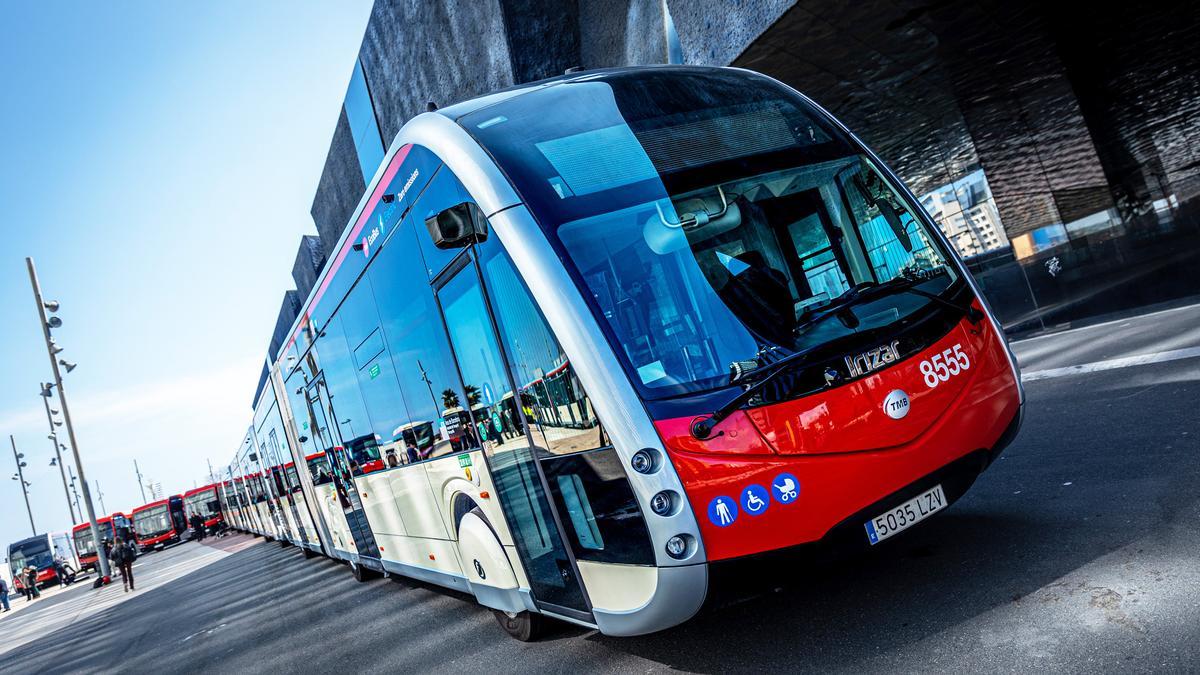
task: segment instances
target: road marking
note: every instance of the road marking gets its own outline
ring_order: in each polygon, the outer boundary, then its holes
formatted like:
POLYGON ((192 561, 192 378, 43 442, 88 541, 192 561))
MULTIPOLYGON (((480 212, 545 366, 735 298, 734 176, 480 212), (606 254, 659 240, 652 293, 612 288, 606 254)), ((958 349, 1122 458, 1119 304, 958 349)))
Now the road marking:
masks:
POLYGON ((1023 343, 1032 342, 1048 338, 1068 335, 1073 333, 1130 321, 1136 321, 1153 317, 1163 314, 1196 308, 1200 307, 1200 302, 1139 315, 1135 315, 1103 322, 1044 334, 1031 337, 1014 340, 1009 343, 1015 347, 1023 343))
POLYGON ((1187 348, 1119 358, 1077 365, 1023 373, 1021 379, 1026 382, 1101 371, 1200 357, 1200 347, 1187 348))

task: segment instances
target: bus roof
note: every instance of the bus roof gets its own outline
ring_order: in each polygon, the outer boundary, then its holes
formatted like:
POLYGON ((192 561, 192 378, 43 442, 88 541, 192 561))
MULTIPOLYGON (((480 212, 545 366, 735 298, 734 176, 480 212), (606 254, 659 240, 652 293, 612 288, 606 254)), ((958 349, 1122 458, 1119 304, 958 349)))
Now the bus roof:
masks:
POLYGON ((133 509, 132 514, 135 515, 139 512, 158 506, 169 505, 170 498, 167 498, 142 505, 133 509))
MULTIPOLYGON (((105 523, 111 522, 114 516, 119 515, 125 516, 123 513, 118 512, 111 515, 102 517, 97 519, 97 525, 105 523)), ((72 534, 81 531, 86 528, 90 528, 90 522, 84 522, 77 525, 72 528, 72 534)))
POLYGON ((214 490, 218 487, 217 483, 208 485, 192 489, 183 493, 183 498, 209 490, 214 490))

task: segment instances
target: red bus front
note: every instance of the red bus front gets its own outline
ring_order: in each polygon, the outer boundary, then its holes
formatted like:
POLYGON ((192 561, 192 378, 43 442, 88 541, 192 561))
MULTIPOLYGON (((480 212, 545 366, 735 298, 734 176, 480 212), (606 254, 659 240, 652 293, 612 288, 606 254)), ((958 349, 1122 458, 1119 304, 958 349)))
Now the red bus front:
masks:
MULTIPOLYGON (((85 522, 75 526, 72 531, 72 536, 82 571, 96 567, 98 560, 97 547, 91 531, 90 523, 85 522)), ((112 515, 96 521, 103 541, 112 541, 115 537, 115 530, 112 515)))
POLYGON ((184 493, 183 497, 186 517, 189 524, 193 515, 199 514, 204 517, 204 524, 206 528, 216 527, 223 519, 218 493, 218 485, 214 484, 191 490, 184 493))
POLYGON ((143 551, 179 541, 182 530, 182 516, 173 513, 173 509, 177 510, 179 497, 173 497, 139 507, 133 511, 132 517, 138 546, 143 551))
MULTIPOLYGON (((1017 371, 1004 339, 960 260, 917 201, 869 151, 812 102, 768 77, 730 69, 668 68, 609 72, 525 94, 459 120, 500 165, 563 264, 658 432, 698 523, 707 561, 717 561, 834 538, 864 547, 880 542, 955 501, 1017 431, 1022 398, 1017 371)), ((672 496, 660 492, 650 506, 670 517, 672 496)), ((654 474, 657 451, 644 450, 643 473, 654 474)), ((671 556, 685 561, 693 550, 676 541, 671 556)), ((555 331, 581 330, 563 319, 555 331)))

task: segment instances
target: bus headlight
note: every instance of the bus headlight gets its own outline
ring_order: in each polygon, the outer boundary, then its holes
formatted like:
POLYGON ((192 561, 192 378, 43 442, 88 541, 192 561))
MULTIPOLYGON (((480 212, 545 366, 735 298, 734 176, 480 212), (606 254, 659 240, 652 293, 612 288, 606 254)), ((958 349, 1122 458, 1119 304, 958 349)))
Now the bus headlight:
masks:
POLYGON ((691 543, 692 537, 686 534, 681 534, 671 537, 666 543, 665 548, 668 555, 675 559, 681 559, 686 558, 690 554, 692 547, 691 543))
POLYGON ((651 509, 654 513, 660 516, 667 516, 673 512, 676 501, 675 495, 672 491, 664 490, 654 495, 650 502, 651 509))
POLYGON ((657 469, 656 452, 649 449, 643 449, 636 452, 631 459, 631 465, 634 470, 643 474, 648 474, 652 473, 657 469))

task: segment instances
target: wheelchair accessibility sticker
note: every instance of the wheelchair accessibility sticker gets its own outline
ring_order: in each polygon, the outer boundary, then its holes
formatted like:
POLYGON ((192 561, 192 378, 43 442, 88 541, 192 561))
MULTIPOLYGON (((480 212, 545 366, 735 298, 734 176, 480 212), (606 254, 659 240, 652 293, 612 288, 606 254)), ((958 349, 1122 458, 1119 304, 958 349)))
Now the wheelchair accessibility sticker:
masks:
POLYGON ((765 487, 757 484, 750 484, 743 491, 741 495, 741 507, 747 513, 754 516, 760 515, 766 511, 770 503, 770 495, 765 487))

